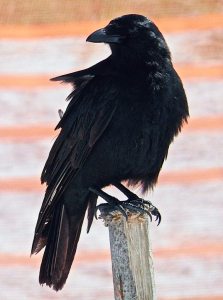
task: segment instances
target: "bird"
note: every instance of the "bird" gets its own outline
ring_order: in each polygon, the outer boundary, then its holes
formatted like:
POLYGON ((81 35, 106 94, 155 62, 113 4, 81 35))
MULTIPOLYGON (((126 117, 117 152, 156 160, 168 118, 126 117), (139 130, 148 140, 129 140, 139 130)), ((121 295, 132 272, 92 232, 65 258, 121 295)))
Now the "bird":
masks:
MULTIPOLYGON (((65 112, 59 112, 61 118, 55 129, 60 131, 50 151, 41 175, 41 182, 46 184, 46 189, 42 205, 39 213, 34 235, 31 254, 37 254, 41 249, 45 248, 40 268, 39 281, 41 285, 45 284, 57 291, 62 289, 67 279, 76 252, 85 214, 88 216, 87 232, 89 232, 97 206, 97 197, 101 195, 110 206, 116 206, 125 211, 127 206, 139 198, 129 188, 140 186, 143 194, 154 187, 157 182, 160 171, 168 153, 169 147, 189 118, 189 111, 186 94, 181 80, 173 66, 170 51, 162 34, 154 22, 144 16, 136 14, 127 14, 112 20, 105 27, 95 31, 87 37, 86 42, 103 43, 110 47, 110 54, 107 58, 88 68, 53 78, 50 80, 73 84, 73 90, 68 97, 68 104, 65 112), (112 184, 128 197, 126 204, 101 189, 112 184)), ((155 215, 159 217, 157 210, 155 215)))

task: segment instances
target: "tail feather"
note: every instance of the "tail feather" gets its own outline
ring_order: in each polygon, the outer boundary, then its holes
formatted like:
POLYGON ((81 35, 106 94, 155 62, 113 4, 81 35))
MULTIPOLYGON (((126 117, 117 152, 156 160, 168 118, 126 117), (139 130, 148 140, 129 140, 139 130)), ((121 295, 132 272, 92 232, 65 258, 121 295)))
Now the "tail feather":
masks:
POLYGON ((61 289, 65 283, 69 273, 76 251, 80 235, 85 213, 87 207, 87 203, 88 202, 84 201, 82 207, 78 209, 78 214, 74 215, 70 215, 69 212, 64 204, 60 204, 55 207, 54 214, 50 226, 49 232, 43 257, 40 269, 39 280, 40 284, 45 284, 51 287, 57 291, 61 289))

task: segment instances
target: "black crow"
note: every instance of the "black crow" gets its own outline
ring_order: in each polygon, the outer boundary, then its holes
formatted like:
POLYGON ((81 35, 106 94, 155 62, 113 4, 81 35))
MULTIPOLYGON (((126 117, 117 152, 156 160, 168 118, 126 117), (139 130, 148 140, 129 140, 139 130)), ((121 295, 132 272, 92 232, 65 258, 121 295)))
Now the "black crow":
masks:
POLYGON ((125 180, 129 185, 141 185, 143 193, 153 187, 157 180, 160 170, 167 155, 169 146, 189 116, 187 101, 181 80, 174 69, 171 60, 170 52, 163 36, 155 24, 144 16, 131 14, 114 19, 104 28, 97 30, 87 38, 88 42, 109 44, 112 54, 106 59, 87 69, 53 78, 52 81, 60 81, 73 84, 75 90, 67 97, 70 101, 64 114, 60 113, 61 119, 56 127, 60 132, 50 152, 42 173, 41 179, 42 183, 46 182, 47 188, 38 219, 31 253, 37 253, 45 246, 45 250, 41 265, 39 279, 40 284, 45 284, 57 290, 62 288, 68 276, 76 251, 86 210, 88 209, 88 232, 92 222, 99 194, 109 203, 119 205, 120 201, 102 191, 101 188, 112 184, 128 196, 130 202, 137 197, 120 183, 125 180))

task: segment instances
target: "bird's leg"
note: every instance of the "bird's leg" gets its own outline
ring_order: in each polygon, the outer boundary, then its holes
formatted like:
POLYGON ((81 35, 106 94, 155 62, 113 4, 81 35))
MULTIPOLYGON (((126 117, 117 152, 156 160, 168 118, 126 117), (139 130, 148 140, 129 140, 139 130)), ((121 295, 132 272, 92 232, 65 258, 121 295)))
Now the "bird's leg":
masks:
POLYGON ((128 198, 126 201, 122 201, 122 203, 124 207, 128 204, 128 207, 127 207, 129 210, 129 205, 131 205, 135 208, 139 207, 148 212, 150 216, 152 215, 156 217, 155 221, 159 220, 158 221, 158 225, 160 224, 161 220, 161 215, 158 209, 150 202, 138 197, 135 193, 132 192, 127 188, 119 182, 112 184, 117 188, 128 198), (146 205, 149 208, 147 209, 146 210, 146 205))
POLYGON ((125 186, 118 182, 117 182, 113 184, 116 188, 120 190, 128 199, 128 200, 132 200, 141 199, 138 196, 125 187, 125 186))
MULTIPOLYGON (((99 188, 94 187, 90 187, 89 190, 102 198, 111 206, 112 206, 123 214, 123 215, 127 220, 127 214, 124 208, 121 203, 123 202, 117 199, 118 198, 113 197, 110 195, 106 193, 99 188)), ((107 206, 107 204, 100 204, 96 207, 95 216, 97 220, 97 210, 101 208, 99 207, 103 207, 106 208, 107 206)))

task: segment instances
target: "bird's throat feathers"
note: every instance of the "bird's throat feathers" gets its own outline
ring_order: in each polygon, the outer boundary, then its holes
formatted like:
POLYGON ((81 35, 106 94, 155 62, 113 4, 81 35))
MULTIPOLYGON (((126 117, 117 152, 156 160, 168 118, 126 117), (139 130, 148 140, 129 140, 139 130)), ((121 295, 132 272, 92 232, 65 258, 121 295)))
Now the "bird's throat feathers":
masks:
POLYGON ((116 66, 115 67, 123 71, 136 73, 152 71, 161 71, 160 68, 165 68, 169 65, 171 65, 171 55, 168 47, 165 41, 162 37, 155 37, 152 39, 148 39, 148 41, 143 41, 143 43, 138 44, 137 42, 133 45, 123 43, 122 45, 111 44, 109 45, 111 49, 112 54, 111 56, 112 60, 116 66))

